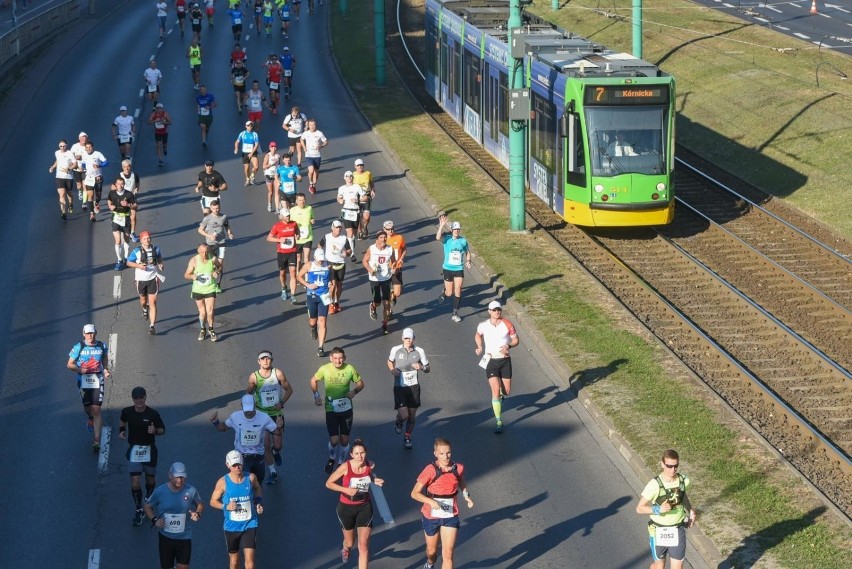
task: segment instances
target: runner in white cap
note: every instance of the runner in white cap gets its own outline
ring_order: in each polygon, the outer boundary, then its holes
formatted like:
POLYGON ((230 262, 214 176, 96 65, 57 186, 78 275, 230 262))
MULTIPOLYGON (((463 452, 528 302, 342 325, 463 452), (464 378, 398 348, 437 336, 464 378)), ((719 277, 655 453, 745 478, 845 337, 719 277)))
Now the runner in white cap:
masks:
POLYGON ((217 481, 210 502, 211 507, 222 510, 224 514, 224 531, 231 569, 236 569, 239 562, 239 554, 242 549, 246 568, 253 568, 256 545, 256 532, 258 524, 258 516, 263 513, 262 497, 262 487, 254 474, 245 472, 243 458, 239 452, 235 450, 226 454, 226 462, 229 472, 217 481))
POLYGON ((416 413, 421 404, 420 372, 429 373, 430 369, 429 361, 423 349, 414 345, 415 334, 412 328, 404 328, 402 335, 402 344, 393 347, 388 358, 387 365, 394 378, 394 408, 396 412, 394 427, 396 433, 400 434, 405 423, 404 448, 409 449, 413 448, 411 437, 415 422, 416 413))
POLYGON ((492 406, 496 421, 495 433, 499 434, 503 432, 503 424, 501 415, 503 398, 509 395, 511 388, 512 368, 508 350, 519 345, 519 339, 513 324, 507 319, 503 317, 501 304, 497 301, 493 301, 488 304, 489 319, 480 323, 477 328, 474 338, 477 347, 475 351, 476 355, 483 357, 479 365, 484 369, 490 386, 492 406))
POLYGON ((264 442, 265 438, 264 431, 274 434, 277 429, 283 425, 283 420, 279 416, 275 422, 267 414, 255 409, 255 400, 252 394, 244 394, 241 399, 241 410, 233 412, 224 422, 218 420, 218 411, 214 411, 209 419, 219 432, 226 432, 228 427, 235 429, 234 446, 243 456, 245 470, 254 474, 262 484, 265 477, 266 468, 264 442))

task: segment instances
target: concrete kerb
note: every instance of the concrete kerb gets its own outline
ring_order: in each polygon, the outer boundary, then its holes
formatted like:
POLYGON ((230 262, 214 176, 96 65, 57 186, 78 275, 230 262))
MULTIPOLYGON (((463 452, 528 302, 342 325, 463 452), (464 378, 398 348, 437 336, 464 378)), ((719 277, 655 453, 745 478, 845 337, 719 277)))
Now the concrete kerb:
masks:
MULTIPOLYGON (((534 322, 526 313, 522 305, 505 295, 507 287, 499 281, 484 263, 480 262, 473 265, 473 270, 482 281, 490 283, 495 296, 513 313, 513 317, 524 330, 528 337, 524 341, 528 351, 534 355, 539 363, 546 362, 551 369, 553 378, 566 378, 564 384, 557 387, 571 390, 594 420, 597 427, 641 480, 650 480, 656 475, 646 465, 591 398, 581 392, 582 384, 570 382, 572 371, 555 355, 555 351, 537 329, 534 322)), ((404 175, 400 180, 405 185, 420 196, 420 202, 425 213, 435 216, 440 210, 414 175, 409 172, 401 159, 373 126, 358 104, 357 99, 345 80, 334 56, 334 45, 330 32, 328 38, 332 63, 343 86, 365 124, 369 127, 383 151, 404 175)), ((723 556, 712 541, 695 524, 688 534, 688 540, 709 566, 719 569, 729 569, 733 566, 723 556)), ((567 259, 590 277, 602 291, 607 290, 572 258, 566 254, 567 259)), ((690 373, 690 376, 707 390, 706 385, 690 373)), ((330 31, 330 11, 327 11, 327 24, 330 31)), ((555 239, 547 233, 548 239, 555 243, 555 239)), ((479 166, 472 162, 474 166, 487 175, 479 166)), ((527 215, 527 222, 535 223, 531 218, 527 215)), ((636 323, 642 325, 634 316, 630 314, 636 323)), ((396 68, 388 57, 395 72, 396 68)), ((482 259, 477 254, 475 259, 482 259)))

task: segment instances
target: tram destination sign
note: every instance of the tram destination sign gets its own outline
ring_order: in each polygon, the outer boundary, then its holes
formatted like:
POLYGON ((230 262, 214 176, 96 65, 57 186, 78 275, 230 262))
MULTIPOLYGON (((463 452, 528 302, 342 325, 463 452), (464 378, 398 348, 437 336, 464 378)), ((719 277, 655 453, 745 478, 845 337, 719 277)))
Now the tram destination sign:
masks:
POLYGON ((669 104, 669 88, 664 85, 645 86, 641 85, 614 85, 596 86, 590 85, 585 87, 585 105, 632 105, 669 104))

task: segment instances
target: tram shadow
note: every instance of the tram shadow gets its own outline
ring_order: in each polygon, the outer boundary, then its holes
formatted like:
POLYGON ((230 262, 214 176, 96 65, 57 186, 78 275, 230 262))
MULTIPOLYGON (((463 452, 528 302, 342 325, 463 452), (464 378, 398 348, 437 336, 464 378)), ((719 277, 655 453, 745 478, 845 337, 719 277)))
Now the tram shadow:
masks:
POLYGON ((621 358, 612 361, 608 365, 576 371, 569 378, 569 384, 571 392, 575 394, 579 392, 582 388, 593 384, 605 379, 613 374, 622 366, 629 362, 627 359, 621 358))
POLYGON ((735 548, 731 552, 726 561, 729 565, 722 563, 718 567, 752 567, 762 558, 764 554, 783 542, 788 536, 796 534, 814 525, 816 519, 823 515, 827 510, 827 506, 821 506, 811 510, 806 514, 797 518, 792 518, 770 525, 747 537, 735 548))

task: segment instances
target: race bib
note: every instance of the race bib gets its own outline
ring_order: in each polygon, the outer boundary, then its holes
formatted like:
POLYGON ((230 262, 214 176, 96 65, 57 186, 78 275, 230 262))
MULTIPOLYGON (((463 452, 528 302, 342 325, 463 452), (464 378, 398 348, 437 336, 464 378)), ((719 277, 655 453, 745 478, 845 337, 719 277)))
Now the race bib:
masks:
POLYGON ((202 285, 203 285, 207 284, 211 282, 211 275, 209 274, 198 274, 195 278, 196 282, 197 282, 202 285))
POLYGON ((119 134, 118 137, 118 141, 123 144, 125 143, 129 143, 131 136, 130 134, 119 134))
POLYGON ((151 461, 151 446, 147 445, 133 445, 130 450, 130 456, 129 458, 130 462, 139 463, 146 463, 151 461))
POLYGON ((349 221, 356 221, 358 217, 359 210, 343 209, 341 214, 343 219, 349 221))
POLYGON ((164 129, 166 125, 164 124, 166 123, 158 121, 154 123, 155 128, 160 130, 164 129))
POLYGON ((101 384, 101 378, 100 374, 83 374, 81 377, 81 389, 96 389, 100 388, 101 384))
POLYGON ((285 193, 291 194, 295 192, 295 183, 291 181, 287 181, 282 183, 282 188, 285 193))
POLYGON ((176 534, 180 534, 185 531, 186 523, 186 513, 178 514, 171 514, 167 513, 162 515, 165 524, 163 529, 167 533, 176 534))
POLYGON ((482 357, 478 364, 482 369, 486 369, 488 364, 490 361, 492 357, 491 355, 486 353, 482 357))
POLYGON ((679 544, 679 534, 677 526, 671 526, 667 527, 661 526, 655 526, 655 546, 662 547, 677 547, 679 544))
POLYGON ((124 227, 126 223, 127 217, 125 214, 118 213, 114 213, 116 214, 113 214, 112 222, 117 225, 121 227, 124 227))
POLYGON ((279 83, 277 82, 270 82, 269 87, 272 89, 278 89, 279 87, 279 83))
POLYGON ((281 15, 282 13, 282 18, 288 18, 290 17, 290 13, 288 8, 287 10, 282 10, 281 15))
POLYGON ((450 251, 449 253, 448 264, 453 265, 462 265, 462 251, 450 251))
POLYGON ((284 72, 284 76, 286 77, 290 77, 292 74, 292 70, 285 69, 284 72))
POLYGON ((402 379, 402 384, 406 386, 412 386, 418 384, 418 374, 417 370, 413 370, 409 371, 403 371, 401 375, 402 379))
POLYGON ((208 107, 200 107, 199 110, 199 115, 203 116, 207 116, 210 115, 210 108, 208 107))
POLYGON ((344 412, 348 411, 352 409, 352 401, 347 397, 338 399, 334 399, 331 401, 332 407, 334 412, 344 412))
POLYGON ((281 247, 287 249, 293 248, 295 245, 295 239, 292 237, 285 237, 287 238, 282 238, 280 242, 281 247))
POLYGON ((242 152, 246 154, 250 153, 254 150, 254 145, 252 144, 247 143, 243 143, 242 148, 242 152))
POLYGON ((156 92, 158 87, 159 86, 155 83, 149 83, 148 88, 148 92, 156 92))
POLYGON ((245 82, 245 76, 243 75, 235 75, 234 78, 234 83, 237 85, 243 85, 245 82))
POLYGON ((261 404, 262 407, 267 408, 273 407, 277 405, 280 401, 280 396, 278 388, 270 390, 261 390, 260 394, 261 404))
POLYGON ((258 430, 240 430, 240 442, 242 446, 247 447, 255 447, 261 444, 261 432, 258 430))
POLYGON ((185 13, 186 9, 185 6, 178 6, 177 8, 177 12, 183 14, 181 13, 185 13))
POLYGON ((299 227, 299 238, 302 239, 307 239, 309 235, 310 229, 309 231, 309 227, 305 226, 306 227, 299 227))
POLYGON ((449 518, 453 517, 453 498, 433 498, 441 505, 440 509, 431 508, 431 513, 432 517, 437 518, 449 518))
POLYGON ((200 25, 201 21, 200 19, 194 18, 192 20, 193 25, 200 25))
POLYGON ((230 521, 243 522, 251 520, 251 503, 247 500, 236 502, 236 509, 230 512, 230 521))
POLYGON ((241 25, 242 21, 241 18, 237 18, 233 20, 233 25, 241 25))

